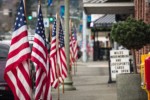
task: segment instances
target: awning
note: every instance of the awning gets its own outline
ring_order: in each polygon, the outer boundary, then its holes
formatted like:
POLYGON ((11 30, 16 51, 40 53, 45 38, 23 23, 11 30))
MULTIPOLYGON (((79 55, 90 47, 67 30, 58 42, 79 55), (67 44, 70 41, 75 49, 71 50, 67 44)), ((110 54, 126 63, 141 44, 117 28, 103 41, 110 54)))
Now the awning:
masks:
POLYGON ((85 12, 87 15, 94 14, 133 14, 134 12, 134 2, 131 0, 83 0, 83 7, 85 11, 85 12))
POLYGON ((109 28, 113 25, 112 24, 116 22, 115 15, 116 14, 108 14, 106 15, 105 15, 101 17, 95 21, 94 22, 94 27, 102 27, 109 28))

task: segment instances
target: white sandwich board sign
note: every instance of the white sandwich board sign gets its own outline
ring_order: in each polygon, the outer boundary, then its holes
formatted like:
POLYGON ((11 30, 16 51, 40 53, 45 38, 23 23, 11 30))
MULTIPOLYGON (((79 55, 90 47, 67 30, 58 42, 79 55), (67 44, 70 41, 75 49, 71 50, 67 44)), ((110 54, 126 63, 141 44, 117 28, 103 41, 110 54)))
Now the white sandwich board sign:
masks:
POLYGON ((110 61, 111 75, 112 80, 116 80, 116 76, 117 74, 126 73, 130 73, 130 63, 129 58, 130 60, 129 54, 129 50, 111 50, 110 53, 110 61))

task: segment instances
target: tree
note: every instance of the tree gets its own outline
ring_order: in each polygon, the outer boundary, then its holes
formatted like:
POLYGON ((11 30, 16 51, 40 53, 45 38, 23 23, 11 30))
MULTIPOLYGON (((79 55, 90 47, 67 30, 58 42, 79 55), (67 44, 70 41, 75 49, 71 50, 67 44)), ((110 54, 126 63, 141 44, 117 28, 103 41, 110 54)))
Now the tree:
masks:
POLYGON ((139 50, 141 48, 145 45, 149 43, 150 43, 149 39, 150 39, 148 34, 150 33, 149 25, 148 25, 141 20, 136 20, 132 18, 129 18, 125 21, 119 22, 113 25, 112 29, 111 30, 111 38, 118 43, 123 46, 130 50, 131 50, 131 51, 133 55, 133 60, 134 64, 133 65, 135 74, 136 72, 137 74, 137 69, 135 61, 136 56, 135 54, 135 50, 139 50))

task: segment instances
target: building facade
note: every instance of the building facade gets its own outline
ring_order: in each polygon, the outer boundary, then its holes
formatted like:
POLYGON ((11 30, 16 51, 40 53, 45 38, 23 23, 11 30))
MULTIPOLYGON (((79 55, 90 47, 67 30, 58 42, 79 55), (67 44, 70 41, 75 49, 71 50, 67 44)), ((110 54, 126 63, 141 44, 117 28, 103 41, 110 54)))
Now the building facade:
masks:
MULTIPOLYGON (((139 20, 143 20, 145 23, 150 24, 150 0, 134 0, 135 8, 135 14, 134 14, 136 19, 139 20)), ((150 45, 147 45, 145 46, 141 49, 136 52, 136 63, 138 67, 139 69, 140 67, 141 59, 140 55, 141 57, 141 54, 146 54, 150 52, 150 45)))
POLYGON ((142 19, 144 22, 149 23, 150 23, 150 0, 134 0, 135 6, 135 18, 139 20, 140 19, 142 19))

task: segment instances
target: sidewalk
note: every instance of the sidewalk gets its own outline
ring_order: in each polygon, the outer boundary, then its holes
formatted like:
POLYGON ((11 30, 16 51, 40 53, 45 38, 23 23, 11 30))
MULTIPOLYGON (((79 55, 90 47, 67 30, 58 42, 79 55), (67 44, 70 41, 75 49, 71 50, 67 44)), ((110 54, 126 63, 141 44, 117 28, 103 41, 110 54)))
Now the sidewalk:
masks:
MULTIPOLYGON (((108 63, 107 61, 103 61, 95 62, 89 61, 91 62, 82 63, 84 62, 78 62, 77 66, 77 70, 76 75, 73 75, 73 84, 76 88, 76 90, 72 91, 65 91, 65 92, 63 95, 61 90, 60 92, 60 100, 117 100, 116 87, 116 83, 108 84, 108 80, 109 76, 108 71, 108 63)), ((58 100, 58 97, 57 90, 53 90, 52 92, 52 96, 53 100, 58 100)))

